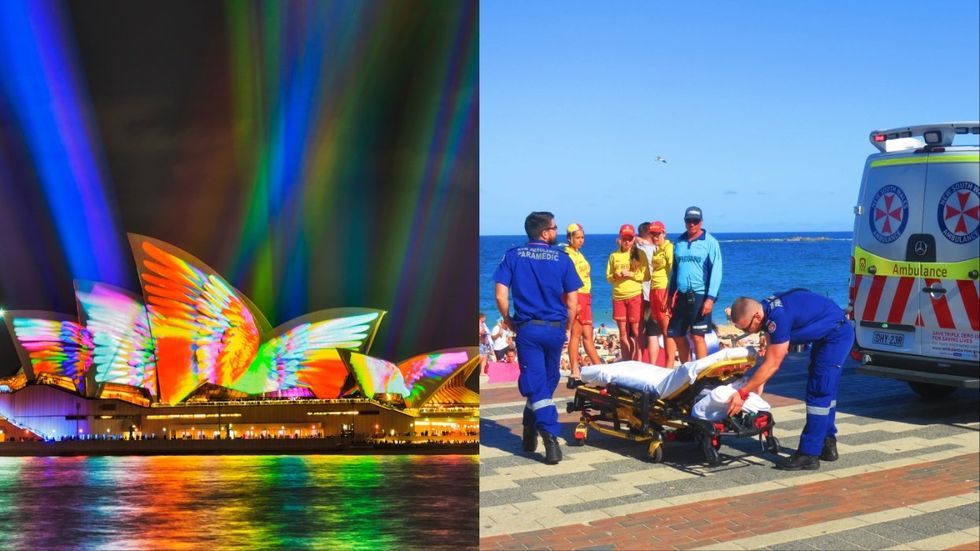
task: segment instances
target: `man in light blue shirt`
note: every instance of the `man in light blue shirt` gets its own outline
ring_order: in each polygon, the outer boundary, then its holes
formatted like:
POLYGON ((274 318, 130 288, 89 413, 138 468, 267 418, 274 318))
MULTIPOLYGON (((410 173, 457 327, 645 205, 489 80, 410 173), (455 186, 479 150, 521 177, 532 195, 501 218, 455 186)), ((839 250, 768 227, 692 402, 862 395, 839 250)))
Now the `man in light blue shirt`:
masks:
MULTIPOLYGON (((717 240, 702 228, 703 218, 701 208, 693 206, 685 210, 684 220, 687 231, 676 239, 674 246, 674 260, 668 292, 672 306, 671 318, 668 328, 668 336, 674 339, 682 363, 690 360, 690 347, 687 340, 688 333, 694 345, 695 356, 700 359, 708 354, 704 336, 715 329, 711 319, 711 312, 718 297, 722 275, 722 259, 720 247, 717 240)), ((668 364, 672 363, 672 359, 668 359, 668 364)))

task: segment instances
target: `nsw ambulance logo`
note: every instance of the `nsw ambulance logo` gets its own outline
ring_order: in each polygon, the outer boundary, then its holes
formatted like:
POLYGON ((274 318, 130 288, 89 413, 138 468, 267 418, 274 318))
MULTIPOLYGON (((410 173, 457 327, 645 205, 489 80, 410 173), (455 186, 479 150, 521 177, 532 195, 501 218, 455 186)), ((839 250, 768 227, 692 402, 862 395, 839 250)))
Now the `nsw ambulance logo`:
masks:
POLYGON ((872 200, 869 219, 872 233, 877 240, 883 243, 891 243, 899 238, 907 225, 909 210, 908 200, 902 189, 894 185, 885 185, 877 192, 872 200))
POLYGON ((957 244, 964 244, 975 240, 980 234, 980 185, 967 181, 962 181, 954 184, 947 189, 940 198, 938 208, 938 219, 939 227, 944 236, 950 241, 957 244))

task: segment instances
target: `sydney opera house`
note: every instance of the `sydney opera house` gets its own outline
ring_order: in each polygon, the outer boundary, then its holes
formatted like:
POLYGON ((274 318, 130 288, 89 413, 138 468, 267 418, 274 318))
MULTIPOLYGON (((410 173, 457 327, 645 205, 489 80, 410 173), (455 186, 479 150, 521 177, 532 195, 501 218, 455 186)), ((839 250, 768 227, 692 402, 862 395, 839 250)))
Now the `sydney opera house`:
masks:
POLYGON ((76 281, 77 315, 37 311, 10 311, 3 317, 22 363, 20 372, 0 381, 0 419, 7 428, 1 439, 18 434, 47 439, 215 439, 343 437, 370 439, 388 438, 414 440, 476 434, 478 430, 478 352, 473 348, 447 349, 419 355, 397 363, 368 355, 385 312, 366 308, 342 308, 316 311, 273 328, 251 301, 201 261, 175 247, 152 238, 131 234, 130 240, 144 296, 98 282, 76 281))

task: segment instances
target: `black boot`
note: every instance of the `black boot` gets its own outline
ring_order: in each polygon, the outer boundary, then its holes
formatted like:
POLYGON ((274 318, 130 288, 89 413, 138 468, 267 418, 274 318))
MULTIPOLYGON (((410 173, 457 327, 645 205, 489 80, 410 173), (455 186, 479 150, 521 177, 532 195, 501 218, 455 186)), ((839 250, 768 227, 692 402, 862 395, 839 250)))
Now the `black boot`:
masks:
POLYGON ((537 448, 537 431, 533 425, 524 425, 523 430, 523 450, 526 452, 534 452, 537 448))
POLYGON ((790 471, 805 470, 816 470, 820 468, 819 458, 815 456, 805 455, 798 452, 776 466, 777 469, 790 471))
POLYGON ((837 460, 839 456, 837 451, 836 442, 836 438, 827 436, 825 439, 821 455, 819 457, 820 460, 831 462, 837 460))
POLYGON ((544 444, 545 452, 545 463, 552 465, 559 463, 562 459, 562 455, 558 441, 557 436, 551 434, 545 431, 539 431, 544 444))

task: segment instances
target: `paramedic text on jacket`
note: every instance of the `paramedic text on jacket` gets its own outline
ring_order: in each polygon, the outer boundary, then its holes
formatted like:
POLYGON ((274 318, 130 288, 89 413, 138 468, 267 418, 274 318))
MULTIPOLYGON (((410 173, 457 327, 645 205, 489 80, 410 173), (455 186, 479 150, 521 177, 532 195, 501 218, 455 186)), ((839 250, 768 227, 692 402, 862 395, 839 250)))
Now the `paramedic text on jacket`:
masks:
POLYGON ((848 323, 843 310, 830 299, 803 289, 795 289, 787 292, 771 296, 760 302, 744 297, 738 298, 732 306, 732 319, 736 326, 747 331, 766 331, 769 335, 770 345, 764 360, 750 380, 732 398, 731 412, 737 413, 749 392, 756 391, 774 374, 787 354, 790 344, 812 344, 806 389, 806 423, 802 432, 797 453, 779 467, 788 470, 806 469, 811 470, 819 468, 819 458, 832 461, 837 458, 835 417, 837 392, 843 366, 854 340, 853 327, 848 323))
POLYGON ((546 450, 556 450, 558 460, 557 439, 560 429, 557 410, 553 400, 553 394, 560 379, 559 363, 570 313, 576 306, 576 291, 583 285, 569 257, 551 246, 557 236, 557 229, 551 213, 532 213, 525 224, 530 241, 525 245, 511 249, 504 256, 494 275, 498 308, 505 320, 517 333, 516 342, 520 371, 518 386, 521 395, 528 399, 524 412, 525 450, 533 451, 537 438, 532 432, 533 444, 529 446, 529 429, 534 426, 545 440, 546 450), (539 231, 530 227, 534 215, 551 223, 539 231), (508 289, 514 306, 513 319, 509 317, 508 289))

